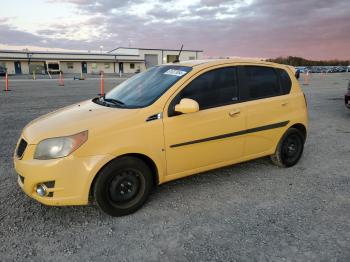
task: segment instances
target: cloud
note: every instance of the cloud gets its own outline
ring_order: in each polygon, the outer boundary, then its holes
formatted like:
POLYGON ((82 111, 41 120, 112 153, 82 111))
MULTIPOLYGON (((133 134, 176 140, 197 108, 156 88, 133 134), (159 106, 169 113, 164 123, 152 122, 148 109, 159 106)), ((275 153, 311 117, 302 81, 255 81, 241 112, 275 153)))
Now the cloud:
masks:
POLYGON ((20 45, 28 43, 34 44, 39 42, 43 40, 43 38, 42 37, 33 35, 33 34, 14 29, 6 24, 0 22, 0 30, 1 40, 2 44, 7 44, 20 45))
POLYGON ((7 18, 0 18, 0 32, 2 44, 23 44, 76 49, 97 49, 101 45, 110 50, 120 45, 128 46, 130 42, 134 46, 154 48, 179 48, 183 43, 186 49, 203 49, 208 56, 238 56, 261 57, 274 57, 282 55, 296 55, 316 59, 328 59, 333 58, 350 59, 348 48, 350 44, 350 37, 348 33, 350 27, 349 4, 348 0, 310 0, 306 1, 296 0, 292 1, 270 0, 197 0, 193 1, 179 0, 130 0, 126 1, 118 0, 62 0, 61 4, 70 4, 76 11, 77 17, 81 17, 81 21, 70 20, 59 22, 54 21, 45 28, 38 29, 35 33, 24 32, 14 27, 9 27, 7 18))
POLYGON ((0 17, 0 26, 2 24, 6 24, 9 20, 9 18, 7 17, 0 17))
POLYGON ((84 49, 87 50, 97 50, 98 47, 94 41, 87 41, 74 40, 67 38, 60 38, 59 36, 60 32, 64 32, 65 35, 68 29, 63 25, 57 25, 57 28, 53 29, 39 30, 39 34, 35 34, 27 32, 22 31, 8 25, 0 22, 0 33, 1 37, 0 44, 7 46, 20 46, 22 50, 24 46, 29 46, 42 47, 42 49, 53 48, 80 50, 84 49))

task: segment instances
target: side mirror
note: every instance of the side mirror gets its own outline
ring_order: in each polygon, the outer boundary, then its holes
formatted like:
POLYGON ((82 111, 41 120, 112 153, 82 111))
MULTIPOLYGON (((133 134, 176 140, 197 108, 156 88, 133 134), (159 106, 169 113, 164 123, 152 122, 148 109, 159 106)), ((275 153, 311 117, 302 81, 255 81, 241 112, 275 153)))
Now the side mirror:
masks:
POLYGON ((193 113, 199 111, 199 105, 195 100, 186 98, 182 98, 179 104, 175 105, 175 111, 178 112, 185 114, 189 113, 193 113))

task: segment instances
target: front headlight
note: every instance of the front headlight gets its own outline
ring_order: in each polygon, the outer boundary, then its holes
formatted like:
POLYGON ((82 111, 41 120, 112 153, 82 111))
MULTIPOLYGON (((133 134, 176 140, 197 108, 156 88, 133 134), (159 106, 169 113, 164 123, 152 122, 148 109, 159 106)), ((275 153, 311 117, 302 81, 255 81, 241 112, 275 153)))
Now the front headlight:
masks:
POLYGON ((65 157, 67 156, 77 149, 87 141, 88 137, 88 132, 87 130, 80 133, 69 136, 52 138, 47 139, 43 140, 37 145, 34 156, 34 159, 45 160, 65 157))

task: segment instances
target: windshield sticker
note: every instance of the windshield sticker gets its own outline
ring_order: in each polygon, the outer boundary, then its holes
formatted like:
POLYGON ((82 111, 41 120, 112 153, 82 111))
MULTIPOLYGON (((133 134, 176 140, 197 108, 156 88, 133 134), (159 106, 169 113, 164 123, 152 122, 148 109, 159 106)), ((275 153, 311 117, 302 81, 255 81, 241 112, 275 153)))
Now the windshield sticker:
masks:
POLYGON ((171 75, 180 77, 186 74, 188 72, 174 69, 170 69, 165 72, 163 73, 166 75, 171 75))

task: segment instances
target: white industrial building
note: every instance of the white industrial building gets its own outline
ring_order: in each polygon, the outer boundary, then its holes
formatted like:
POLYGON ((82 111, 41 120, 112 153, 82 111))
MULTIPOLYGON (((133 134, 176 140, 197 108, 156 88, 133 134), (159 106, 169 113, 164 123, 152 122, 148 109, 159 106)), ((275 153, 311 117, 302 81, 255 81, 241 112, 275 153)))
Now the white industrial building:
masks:
POLYGON ((48 72, 56 72, 61 71, 64 73, 81 74, 98 74, 102 71, 107 74, 110 73, 133 73, 145 70, 147 68, 157 65, 172 62, 179 58, 180 61, 201 59, 203 52, 200 50, 182 50, 180 57, 178 55, 180 50, 162 49, 130 48, 120 47, 106 53, 74 52, 56 52, 34 51, 18 51, 0 50, 0 66, 6 68, 9 74, 31 74, 34 72, 37 74, 45 74, 48 72))

